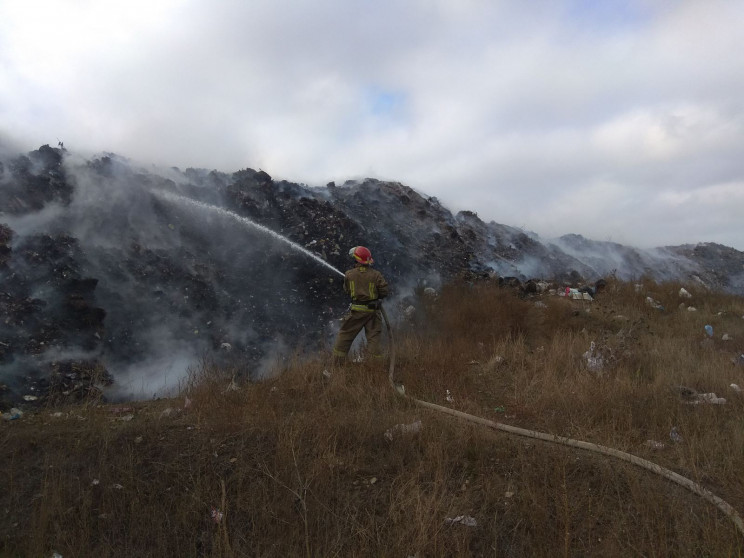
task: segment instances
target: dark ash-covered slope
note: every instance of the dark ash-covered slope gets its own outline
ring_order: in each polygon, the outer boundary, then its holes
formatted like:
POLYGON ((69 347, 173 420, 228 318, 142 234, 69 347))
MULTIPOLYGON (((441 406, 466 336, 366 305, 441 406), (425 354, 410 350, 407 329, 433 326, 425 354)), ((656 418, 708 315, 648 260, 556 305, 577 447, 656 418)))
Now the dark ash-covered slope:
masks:
POLYGON ((62 150, 44 146, 30 154, 0 158, 0 382, 6 401, 31 393, 83 396, 112 381, 111 394, 152 396, 175 386, 190 365, 205 356, 235 363, 248 375, 260 376, 272 357, 299 348, 326 348, 346 304, 338 273, 252 225, 262 224, 341 271, 349 266, 348 248, 360 244, 368 245, 398 298, 420 285, 436 285, 457 276, 539 278, 576 282, 615 273, 620 277, 692 280, 733 292, 744 292, 744 254, 733 249, 711 244, 642 250, 570 235, 548 242, 517 228, 482 221, 472 212, 451 213, 436 200, 401 184, 370 179, 317 188, 271 178, 267 172, 244 169, 232 174, 196 169, 144 169, 112 154, 85 161, 62 150))

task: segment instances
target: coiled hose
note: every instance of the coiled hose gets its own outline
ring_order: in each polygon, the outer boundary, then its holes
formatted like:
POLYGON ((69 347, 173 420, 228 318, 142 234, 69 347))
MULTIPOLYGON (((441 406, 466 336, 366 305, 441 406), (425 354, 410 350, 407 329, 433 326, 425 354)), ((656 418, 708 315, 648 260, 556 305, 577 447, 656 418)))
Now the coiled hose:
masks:
POLYGON ((389 338, 389 381, 396 394, 419 406, 446 414, 471 422, 516 435, 577 448, 610 456, 628 462, 664 477, 686 488, 715 506, 732 521, 740 533, 744 536, 744 523, 740 515, 731 505, 702 486, 683 476, 650 461, 616 449, 592 443, 521 428, 493 421, 412 397, 406 394, 404 385, 395 382, 395 372, 396 350, 392 327, 383 306, 381 311, 389 338))

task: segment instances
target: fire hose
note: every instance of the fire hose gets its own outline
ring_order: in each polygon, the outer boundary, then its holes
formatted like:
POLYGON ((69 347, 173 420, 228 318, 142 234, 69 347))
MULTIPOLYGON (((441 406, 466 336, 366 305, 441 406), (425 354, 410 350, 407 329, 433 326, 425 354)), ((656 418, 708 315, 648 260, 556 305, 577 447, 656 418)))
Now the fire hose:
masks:
POLYGON ((418 406, 436 411, 497 430, 512 434, 581 449, 613 457, 628 462, 652 472, 674 482, 696 494, 715 506, 732 521, 740 533, 744 536, 744 522, 736 510, 728 503, 699 484, 681 475, 652 462, 634 455, 609 447, 556 435, 526 429, 497 422, 429 402, 418 399, 406 394, 404 385, 395 381, 395 369, 396 355, 393 331, 385 309, 381 306, 380 308, 389 339, 389 381, 396 394, 418 406))

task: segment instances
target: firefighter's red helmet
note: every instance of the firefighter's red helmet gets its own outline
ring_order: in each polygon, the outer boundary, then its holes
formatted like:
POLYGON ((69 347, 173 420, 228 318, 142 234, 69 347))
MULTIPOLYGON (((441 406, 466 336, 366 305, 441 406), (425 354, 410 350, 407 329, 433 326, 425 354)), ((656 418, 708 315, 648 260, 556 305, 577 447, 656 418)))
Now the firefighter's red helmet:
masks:
POLYGON ((372 257, 369 249, 363 246, 358 246, 351 249, 349 253, 357 262, 363 265, 371 265, 374 261, 372 257))

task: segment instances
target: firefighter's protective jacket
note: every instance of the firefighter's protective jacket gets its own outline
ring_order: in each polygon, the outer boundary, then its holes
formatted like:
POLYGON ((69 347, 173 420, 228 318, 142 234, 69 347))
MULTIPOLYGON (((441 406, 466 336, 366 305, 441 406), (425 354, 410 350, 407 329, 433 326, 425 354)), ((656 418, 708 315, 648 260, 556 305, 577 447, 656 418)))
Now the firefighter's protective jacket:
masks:
POLYGON ((368 302, 384 298, 388 295, 388 284, 380 272, 367 266, 360 265, 345 272, 344 289, 351 297, 352 301, 351 310, 367 312, 374 312, 367 305, 368 302))

